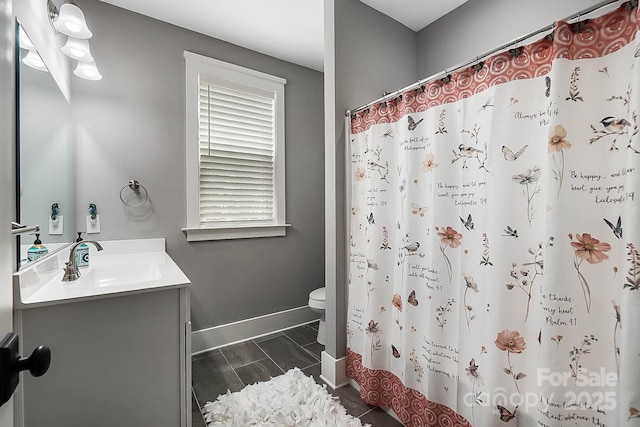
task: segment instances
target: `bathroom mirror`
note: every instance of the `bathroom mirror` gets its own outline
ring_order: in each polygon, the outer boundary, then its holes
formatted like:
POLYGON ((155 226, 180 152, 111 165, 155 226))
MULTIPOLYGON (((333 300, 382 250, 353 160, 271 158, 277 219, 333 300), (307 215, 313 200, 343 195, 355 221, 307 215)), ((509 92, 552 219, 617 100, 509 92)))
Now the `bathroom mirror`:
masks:
MULTIPOLYGON (((33 49, 32 56, 38 48, 26 49, 27 44, 19 42, 20 34, 24 38, 29 35, 21 31, 18 23, 18 32, 16 51, 19 59, 16 63, 16 71, 18 115, 17 138, 18 174, 17 181, 19 198, 17 206, 19 222, 26 225, 40 225, 40 240, 51 252, 67 243, 72 242, 75 235, 73 167, 74 163, 73 136, 71 118, 71 107, 50 73, 33 68, 25 63, 24 59, 33 49), (57 203, 62 220, 50 225, 53 203, 57 203)), ((26 265, 26 249, 34 243, 35 235, 22 235, 20 240, 21 254, 18 267, 26 265)))

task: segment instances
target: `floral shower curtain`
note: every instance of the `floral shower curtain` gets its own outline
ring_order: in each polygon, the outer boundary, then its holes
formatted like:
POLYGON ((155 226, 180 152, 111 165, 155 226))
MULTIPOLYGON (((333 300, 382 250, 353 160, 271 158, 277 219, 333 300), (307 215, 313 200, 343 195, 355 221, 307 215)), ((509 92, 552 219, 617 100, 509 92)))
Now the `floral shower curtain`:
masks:
POLYGON ((350 225, 347 374, 360 385, 362 397, 369 403, 390 406, 407 426, 584 426, 640 426, 640 207, 640 139, 637 132, 640 103, 640 50, 637 9, 626 3, 615 11, 591 20, 572 24, 558 21, 553 33, 532 44, 487 58, 482 64, 361 112, 351 118, 350 225))

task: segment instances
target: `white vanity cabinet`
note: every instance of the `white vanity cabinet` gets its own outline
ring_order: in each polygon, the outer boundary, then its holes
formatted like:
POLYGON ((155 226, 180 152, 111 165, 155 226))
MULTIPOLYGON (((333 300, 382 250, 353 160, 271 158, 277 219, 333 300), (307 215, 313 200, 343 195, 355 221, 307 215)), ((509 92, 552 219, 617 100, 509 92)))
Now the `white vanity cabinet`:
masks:
MULTIPOLYGON (((63 298, 45 301, 36 295, 54 295, 49 291, 24 292, 30 297, 16 305, 15 320, 23 349, 31 349, 38 345, 50 346, 52 356, 50 370, 39 379, 23 374, 16 399, 17 426, 32 427, 126 427, 187 427, 191 425, 190 325, 189 281, 166 254, 166 258, 159 257, 170 265, 160 265, 154 283, 138 282, 128 290, 123 288, 127 279, 118 278, 119 283, 104 281, 105 288, 114 285, 119 291, 101 293, 79 280, 68 285, 78 287, 77 297, 67 288, 63 288, 63 298), (172 275, 171 283, 162 284, 157 282, 172 275), (167 268, 179 270, 171 272, 167 268)), ((117 254, 109 242, 101 242, 105 248, 104 255, 92 253, 90 266, 95 262, 94 278, 89 270, 81 271, 86 281, 105 276, 101 266, 126 271, 117 256, 104 265, 98 257, 117 254)), ((14 276, 14 290, 19 287, 19 281, 14 276)), ((44 277, 47 284, 54 279, 44 277)), ((135 261, 136 254, 127 254, 135 261)))

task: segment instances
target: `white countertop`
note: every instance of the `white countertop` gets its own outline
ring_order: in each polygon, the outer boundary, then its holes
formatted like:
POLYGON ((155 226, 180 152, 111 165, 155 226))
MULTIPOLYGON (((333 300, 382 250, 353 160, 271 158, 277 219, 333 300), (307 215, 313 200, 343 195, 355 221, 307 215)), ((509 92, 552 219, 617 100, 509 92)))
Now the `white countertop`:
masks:
POLYGON ((190 281, 165 251, 165 238, 157 239, 146 239, 99 241, 105 250, 99 251, 92 244, 88 244, 90 253, 89 267, 79 269, 81 275, 78 280, 67 282, 62 281, 65 263, 69 257, 69 247, 38 261, 14 274, 14 309, 26 309, 35 307, 118 296, 130 294, 190 286, 190 281))

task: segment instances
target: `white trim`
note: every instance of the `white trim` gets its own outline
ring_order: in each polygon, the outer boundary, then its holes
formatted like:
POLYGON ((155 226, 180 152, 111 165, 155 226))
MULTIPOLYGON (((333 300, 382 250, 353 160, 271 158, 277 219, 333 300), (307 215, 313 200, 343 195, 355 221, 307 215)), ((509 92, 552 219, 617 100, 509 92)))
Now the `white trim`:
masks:
POLYGON ((180 329, 179 338, 181 351, 179 356, 180 370, 180 392, 181 398, 180 411, 181 427, 192 427, 192 406, 191 386, 192 382, 191 361, 191 341, 190 300, 190 288, 181 288, 179 292, 180 312, 180 329))
POLYGON ((192 338, 192 355, 201 353, 228 345, 267 335, 300 325, 316 321, 319 319, 319 315, 306 306, 296 308, 256 317, 196 331, 191 334, 192 338))
POLYGON ((186 227, 181 229, 187 235, 187 241, 202 241, 219 240, 249 238, 270 237, 286 236, 286 228, 292 226, 289 224, 271 225, 247 227, 203 228, 192 228, 186 227))
POLYGON ((339 388, 349 384, 349 380, 346 374, 346 356, 335 360, 330 354, 325 351, 321 352, 321 373, 320 378, 329 385, 333 389, 339 388))
POLYGON ((189 142, 198 140, 198 107, 197 103, 199 87, 198 86, 198 68, 196 63, 186 60, 186 87, 185 92, 186 112, 186 139, 185 143, 186 149, 186 202, 187 224, 199 224, 199 209, 197 201, 199 200, 199 149, 198 144, 189 142), (196 203, 190 203, 192 199, 196 203))
POLYGON ((198 62, 206 67, 211 67, 211 66, 227 70, 233 73, 238 73, 266 80, 269 80, 279 84, 285 84, 287 83, 286 79, 236 65, 187 51, 184 51, 184 57, 185 59, 198 62))
POLYGON ((325 50, 324 67, 324 169, 324 204, 325 232, 324 236, 325 252, 325 278, 326 296, 325 331, 326 347, 328 351, 336 352, 336 338, 340 328, 337 324, 336 303, 338 296, 336 279, 337 273, 337 251, 336 186, 336 143, 336 86, 335 63, 335 21, 334 0, 326 0, 324 4, 324 46, 325 50))
POLYGON ((187 236, 187 241, 195 241, 282 236, 286 235, 286 225, 285 160, 285 79, 186 51, 184 51, 185 65, 185 91, 186 139, 185 144, 186 166, 186 226, 183 230, 187 236), (266 90, 273 94, 275 105, 275 116, 274 179, 276 199, 274 209, 274 222, 267 227, 248 224, 238 227, 219 227, 213 228, 201 225, 199 215, 199 145, 192 141, 198 141, 198 99, 200 75, 206 76, 207 80, 245 85, 266 90))

